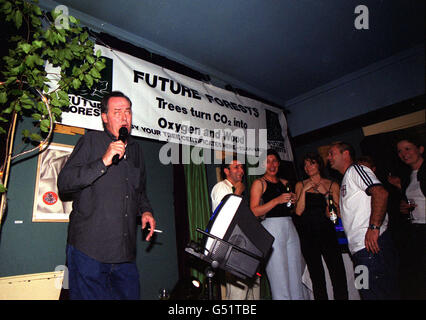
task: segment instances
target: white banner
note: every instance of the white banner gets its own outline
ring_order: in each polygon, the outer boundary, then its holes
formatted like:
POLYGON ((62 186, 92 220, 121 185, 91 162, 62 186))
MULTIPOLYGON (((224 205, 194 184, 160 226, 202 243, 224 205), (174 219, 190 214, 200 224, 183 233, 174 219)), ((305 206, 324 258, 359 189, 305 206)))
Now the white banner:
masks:
POLYGON ((102 81, 96 84, 90 89, 70 96, 70 106, 62 115, 62 124, 98 130, 103 130, 100 114, 100 101, 103 95, 112 90, 121 91, 132 99, 133 122, 132 135, 156 140, 173 142, 189 145, 196 145, 206 148, 252 154, 260 149, 271 147, 279 152, 283 160, 294 160, 287 134, 287 123, 282 110, 182 75, 121 52, 97 45, 95 51, 100 49, 107 62, 107 67, 103 72, 102 81), (262 140, 266 140, 267 135, 268 146, 262 145, 262 140))

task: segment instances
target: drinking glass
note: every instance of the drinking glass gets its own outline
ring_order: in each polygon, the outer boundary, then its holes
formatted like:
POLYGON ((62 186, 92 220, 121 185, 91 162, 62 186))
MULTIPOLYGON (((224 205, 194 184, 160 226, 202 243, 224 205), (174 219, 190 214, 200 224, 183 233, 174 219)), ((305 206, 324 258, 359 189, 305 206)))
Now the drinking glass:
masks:
POLYGON ((407 199, 407 202, 410 207, 409 208, 409 221, 412 223, 414 219, 412 212, 414 211, 416 204, 414 200, 415 199, 407 199))

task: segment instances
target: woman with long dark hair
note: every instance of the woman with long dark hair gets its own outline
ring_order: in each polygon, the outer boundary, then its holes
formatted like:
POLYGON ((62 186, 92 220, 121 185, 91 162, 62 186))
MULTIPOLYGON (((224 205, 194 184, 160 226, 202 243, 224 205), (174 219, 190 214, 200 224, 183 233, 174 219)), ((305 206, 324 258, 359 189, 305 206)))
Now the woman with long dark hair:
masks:
POLYGON ((336 210, 335 214, 340 215, 338 210, 339 192, 339 185, 331 180, 323 178, 322 172, 324 165, 322 158, 316 153, 308 153, 303 158, 304 170, 308 178, 297 183, 296 186, 296 193, 297 201, 295 212, 299 217, 297 220, 302 252, 306 262, 312 282, 314 297, 317 300, 328 300, 326 284, 325 273, 322 261, 323 257, 329 271, 330 277, 333 286, 334 300, 347 300, 348 296, 347 283, 345 269, 335 230, 334 224, 331 220, 328 197, 333 201, 336 210))
POLYGON ((304 300, 302 278, 302 259, 299 238, 292 220, 291 208, 287 204, 292 204, 295 200, 295 194, 289 191, 286 187, 290 182, 285 179, 279 179, 278 174, 280 159, 278 153, 271 149, 267 151, 266 168, 265 174, 260 178, 254 181, 251 188, 250 199, 250 208, 255 215, 263 219, 262 224, 272 235, 275 239, 272 248, 272 252, 266 264, 266 273, 268 277, 273 300, 304 300))

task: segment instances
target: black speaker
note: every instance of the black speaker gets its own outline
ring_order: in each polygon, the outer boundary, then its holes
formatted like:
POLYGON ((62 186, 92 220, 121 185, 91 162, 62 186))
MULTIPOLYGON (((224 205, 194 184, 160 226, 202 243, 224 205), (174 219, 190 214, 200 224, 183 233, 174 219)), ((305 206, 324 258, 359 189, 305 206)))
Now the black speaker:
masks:
POLYGON ((242 278, 254 276, 260 264, 268 255, 274 240, 273 236, 265 229, 254 215, 248 206, 243 200, 241 196, 230 194, 224 197, 224 198, 215 211, 207 225, 206 232, 225 241, 218 241, 211 237, 206 237, 205 242, 204 253, 210 259, 219 263, 220 267, 242 278))

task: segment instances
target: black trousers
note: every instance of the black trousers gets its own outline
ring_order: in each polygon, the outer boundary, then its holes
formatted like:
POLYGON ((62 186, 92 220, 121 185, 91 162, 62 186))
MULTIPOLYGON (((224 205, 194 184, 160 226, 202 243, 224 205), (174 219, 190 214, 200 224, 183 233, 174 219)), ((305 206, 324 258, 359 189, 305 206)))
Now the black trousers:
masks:
POLYGON ((328 300, 325 273, 321 257, 323 257, 328 269, 333 288, 334 300, 348 300, 348 293, 346 275, 344 264, 340 248, 338 242, 334 226, 331 222, 317 225, 309 224, 300 225, 298 229, 301 243, 301 249, 311 277, 313 288, 313 292, 315 300, 328 300))
POLYGON ((411 224, 407 223, 404 228, 404 237, 400 253, 400 280, 402 299, 409 300, 426 300, 426 224, 411 224))

